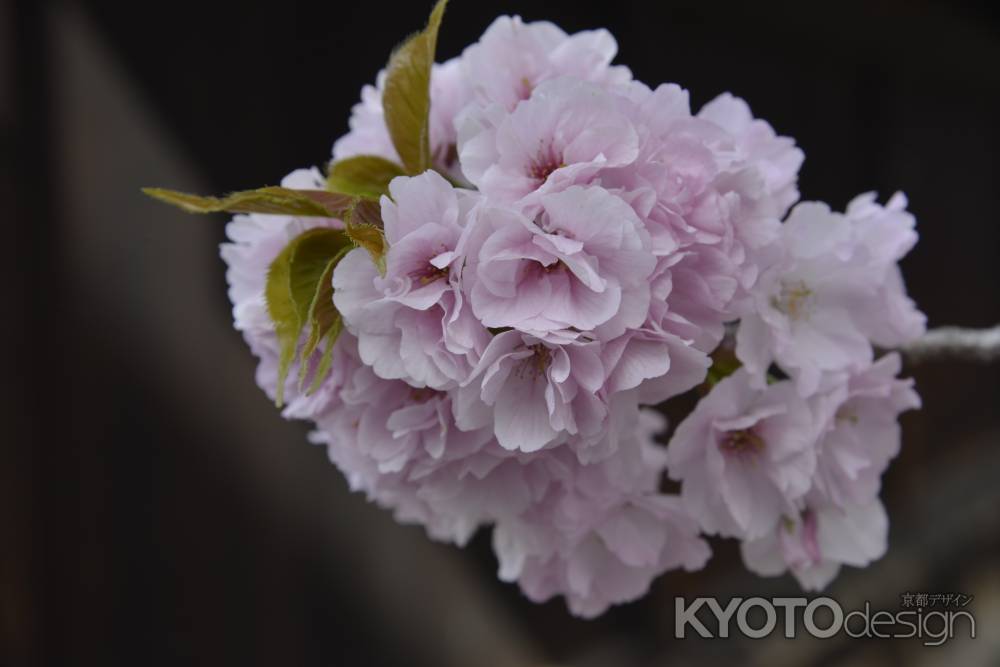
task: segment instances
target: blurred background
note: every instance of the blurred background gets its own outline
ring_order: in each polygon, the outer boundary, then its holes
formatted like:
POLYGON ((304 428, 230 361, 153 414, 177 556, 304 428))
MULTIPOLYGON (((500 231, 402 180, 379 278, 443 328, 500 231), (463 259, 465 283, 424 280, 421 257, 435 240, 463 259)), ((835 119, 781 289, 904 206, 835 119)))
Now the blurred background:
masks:
MULTIPOLYGON (((497 580, 487 532, 463 550, 437 544, 352 494, 321 448, 306 443, 307 425, 285 422, 253 382, 254 360, 233 328, 218 247, 225 218, 190 217, 144 198, 138 188, 154 185, 211 193, 275 183, 292 168, 325 163, 334 139, 346 131, 350 108, 400 39, 423 24, 431 2, 145 2, 0 0, 0 183, 8 252, 0 265, 5 373, 0 408, 0 665, 590 665, 641 666, 729 660, 739 664, 1000 665, 1000 367, 938 361, 911 368, 926 408, 904 416, 904 449, 886 477, 884 495, 892 523, 889 555, 864 571, 846 569, 828 592, 845 605, 897 610, 902 592, 972 594, 979 635, 927 650, 916 640, 744 640, 673 640, 674 595, 799 595, 792 578, 759 579, 743 571, 735 544, 715 541, 715 557, 702 573, 664 575, 646 598, 588 622, 569 617, 561 599, 537 606, 497 580)), ((962 2, 851 1, 814 3, 632 2, 503 2, 452 0, 439 41, 439 59, 456 55, 501 12, 554 21, 569 31, 605 26, 618 37, 621 62, 647 83, 674 81, 690 89, 695 107, 729 89, 806 150, 801 192, 841 208, 859 191, 907 191, 922 240, 903 265, 909 288, 934 325, 986 326, 1000 321, 1000 13, 962 2)))

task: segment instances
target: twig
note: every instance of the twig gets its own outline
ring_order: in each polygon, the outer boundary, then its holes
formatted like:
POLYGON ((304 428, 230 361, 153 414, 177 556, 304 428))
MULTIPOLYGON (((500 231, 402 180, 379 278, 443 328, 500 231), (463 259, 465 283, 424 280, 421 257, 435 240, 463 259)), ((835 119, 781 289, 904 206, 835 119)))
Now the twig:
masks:
POLYGON ((920 338, 901 349, 910 361, 917 362, 933 359, 959 359, 986 363, 1000 360, 1000 324, 988 329, 970 329, 950 326, 933 329, 927 332, 920 338))

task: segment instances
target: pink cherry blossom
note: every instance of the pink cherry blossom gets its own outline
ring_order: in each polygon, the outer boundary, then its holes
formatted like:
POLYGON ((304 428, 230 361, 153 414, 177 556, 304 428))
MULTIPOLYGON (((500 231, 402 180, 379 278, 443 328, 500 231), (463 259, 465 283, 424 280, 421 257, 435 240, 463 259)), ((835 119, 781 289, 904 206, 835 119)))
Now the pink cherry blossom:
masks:
POLYGON ((628 110, 640 137, 640 153, 634 162, 621 168, 603 170, 600 175, 602 185, 616 189, 637 208, 652 239, 654 254, 661 258, 657 274, 669 282, 675 295, 670 304, 674 314, 696 327, 696 344, 707 351, 715 347, 722 338, 722 323, 736 318, 737 309, 757 280, 761 265, 770 259, 780 227, 778 219, 797 194, 795 184, 801 153, 790 138, 776 136, 769 125, 752 117, 745 103, 728 95, 720 97, 694 118, 690 112, 687 92, 675 85, 662 85, 653 91, 635 82, 622 93, 630 101, 621 105, 628 110))
POLYGON ((339 343, 348 354, 336 393, 338 403, 317 418, 317 430, 310 436, 314 442, 326 445, 332 461, 342 469, 353 491, 362 491, 381 505, 393 509, 399 521, 423 523, 434 538, 463 544, 482 523, 492 520, 498 512, 514 512, 525 509, 532 498, 531 490, 519 464, 497 445, 489 428, 462 430, 454 424, 450 395, 428 388, 415 388, 401 381, 382 379, 361 361, 350 333, 344 333, 339 343))
POLYGON ((494 548, 500 562, 500 579, 518 582, 526 596, 538 602, 563 594, 572 613, 589 618, 601 614, 608 606, 634 600, 647 592, 651 580, 666 570, 682 567, 690 571, 703 567, 710 554, 708 546, 697 534, 697 525, 685 512, 678 497, 656 493, 656 486, 663 463, 663 450, 651 442, 652 434, 663 427, 662 417, 644 411, 625 426, 629 432, 615 456, 598 463, 582 466, 571 458, 545 495, 520 516, 501 519, 494 530, 494 548))
POLYGON ((688 342, 671 333, 651 325, 647 327, 633 330, 603 345, 601 351, 602 361, 607 377, 605 391, 609 396, 637 388, 640 402, 644 404, 656 404, 694 388, 702 382, 711 363, 710 358, 688 342))
POLYGON ((464 175, 493 201, 512 203, 564 188, 575 183, 586 183, 603 168, 618 167, 631 163, 638 156, 638 134, 614 97, 595 85, 572 78, 559 78, 542 84, 522 103, 494 127, 489 119, 497 111, 485 110, 479 115, 469 112, 463 120, 459 140, 459 151, 464 175))
POLYGON ((875 345, 885 348, 898 347, 914 340, 926 331, 926 318, 907 294, 898 262, 909 253, 918 240, 914 216, 906 211, 907 199, 903 193, 895 193, 884 207, 877 203, 875 192, 858 195, 848 204, 846 215, 851 220, 864 255, 858 259, 876 274, 878 287, 876 299, 863 305, 859 304, 858 324, 875 345))
POLYGON ((754 118, 748 104, 743 100, 728 93, 724 93, 705 105, 698 113, 698 117, 711 122, 727 131, 732 138, 728 140, 725 153, 730 161, 725 170, 734 173, 749 168, 761 177, 761 191, 767 196, 755 197, 753 202, 766 208, 754 212, 757 217, 783 217, 791 205, 798 201, 797 175, 805 156, 791 138, 778 136, 766 121, 754 118))
POLYGON ((697 536, 697 525, 684 513, 678 498, 660 494, 649 494, 628 499, 616 506, 598 511, 588 510, 585 520, 575 530, 572 536, 554 535, 542 536, 550 520, 542 519, 540 525, 500 524, 494 530, 494 544, 502 563, 500 579, 517 580, 523 592, 533 601, 542 602, 556 595, 564 595, 571 612, 589 619, 601 614, 611 605, 635 600, 647 592, 653 579, 668 570, 680 567, 690 571, 703 568, 710 554, 709 546, 697 536), (523 550, 524 545, 538 546, 545 545, 537 552, 523 550))
POLYGON ((838 374, 870 365, 873 357, 872 342, 900 344, 922 333, 925 320, 906 296, 896 264, 915 242, 914 218, 902 211, 905 200, 895 197, 887 209, 877 206, 867 197, 855 201, 847 215, 834 213, 823 203, 799 203, 781 229, 780 251, 773 263, 764 270, 752 296, 752 303, 742 318, 737 336, 737 354, 759 384, 772 362, 795 379, 801 395, 808 396, 838 374))
POLYGON ((547 80, 561 76, 572 76, 579 79, 608 86, 626 82, 632 77, 629 70, 622 66, 609 66, 617 52, 617 43, 607 30, 584 31, 570 36, 553 24, 546 21, 524 23, 520 17, 500 16, 490 25, 478 42, 465 49, 462 56, 466 79, 471 82, 476 100, 482 107, 493 103, 508 111, 513 110, 520 102, 529 98, 535 87, 547 80))
POLYGON ((382 212, 388 246, 385 276, 381 276, 364 249, 354 249, 342 259, 334 273, 334 302, 348 327, 358 338, 361 358, 385 379, 404 379, 416 386, 429 386, 440 389, 463 382, 489 340, 489 333, 472 315, 460 286, 461 261, 455 251, 467 216, 477 200, 470 193, 456 190, 434 171, 428 171, 420 176, 395 178, 390 185, 391 199, 383 197, 382 212))
POLYGON ((621 308, 626 291, 642 300, 648 300, 648 278, 656 262, 649 250, 649 238, 631 206, 601 188, 576 186, 541 197, 542 210, 533 221, 511 210, 485 207, 469 230, 463 248, 469 259, 465 271, 471 284, 472 311, 488 327, 512 327, 542 336, 549 332, 571 329, 589 331, 623 314, 630 316, 624 326, 639 326, 646 315, 640 310, 628 313, 621 308))
POLYGON ((682 496, 688 509, 707 533, 752 539, 763 536, 772 530, 782 516, 792 511, 807 492, 816 466, 815 445, 817 429, 812 412, 804 400, 798 397, 792 384, 787 381, 777 382, 760 391, 753 388, 745 371, 740 369, 714 386, 712 390, 678 426, 668 446, 668 467, 671 478, 682 482, 682 496))
MULTIPOLYGON (((862 567, 885 552, 888 521, 878 497, 881 476, 900 449, 899 413, 920 406, 911 380, 901 380, 899 354, 874 355, 906 344, 924 331, 925 319, 907 295, 898 264, 916 242, 915 222, 900 193, 881 206, 872 194, 858 196, 841 215, 818 203, 796 203, 803 152, 739 99, 725 92, 692 114, 688 92, 674 83, 650 88, 613 61, 618 45, 604 29, 568 35, 552 24, 501 16, 461 56, 431 68, 429 127, 432 170, 393 179, 380 203, 386 253, 377 266, 366 249, 354 248, 340 259, 333 276, 333 304, 344 321, 329 373, 314 391, 306 391, 319 367, 321 352, 294 363, 286 379, 284 416, 314 422, 311 440, 324 446, 351 486, 404 522, 422 525, 432 538, 464 545, 478 529, 492 527, 500 579, 515 583, 534 602, 562 595, 572 613, 589 618, 643 595, 657 576, 672 568, 701 569, 711 553, 700 533, 739 538, 746 567, 768 577, 790 571, 809 591, 824 588, 843 564, 862 567), (649 407, 686 393, 693 410, 678 423, 666 448, 654 440, 666 421, 649 407), (720 345, 730 345, 734 326, 739 369, 722 379, 720 345), (679 495, 662 492, 663 473, 680 483, 679 495)), ((257 382, 271 398, 277 393, 279 345, 264 297, 270 265, 293 238, 312 227, 343 228, 340 220, 252 214, 234 217, 222 248, 235 325, 258 358, 257 382)), ((398 162, 382 105, 384 70, 353 109, 348 133, 334 143, 335 159, 374 154, 398 162)), ((290 173, 283 186, 325 190, 325 177, 314 168, 290 173)))
POLYGON ((458 419, 460 425, 479 423, 484 417, 493 424, 498 443, 506 449, 530 452, 564 441, 567 436, 599 437, 608 408, 596 394, 606 380, 597 342, 572 341, 566 344, 556 345, 516 331, 507 331, 494 336, 460 393, 458 419))
POLYGON ((826 507, 819 509, 808 508, 783 520, 772 532, 758 539, 745 541, 741 545, 741 552, 747 568, 762 576, 777 576, 790 570, 804 590, 821 591, 835 578, 842 564, 861 568, 882 557, 887 549, 888 519, 882 504, 877 498, 864 505, 852 505, 844 508, 826 507))
POLYGON ((913 381, 896 379, 902 365, 898 353, 890 353, 877 361, 870 367, 852 374, 829 391, 811 399, 823 429, 817 451, 817 466, 810 498, 840 507, 869 504, 878 495, 881 475, 899 451, 901 435, 898 416, 902 411, 921 407, 920 399, 913 389, 913 381))

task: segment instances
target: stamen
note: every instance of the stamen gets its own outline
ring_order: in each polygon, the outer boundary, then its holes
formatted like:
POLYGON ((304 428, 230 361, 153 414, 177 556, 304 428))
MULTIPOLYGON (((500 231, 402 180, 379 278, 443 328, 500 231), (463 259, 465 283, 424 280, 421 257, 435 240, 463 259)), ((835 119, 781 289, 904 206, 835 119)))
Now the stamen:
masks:
POLYGON ((526 77, 522 77, 520 80, 520 86, 517 92, 520 100, 523 101, 529 99, 531 96, 533 89, 531 81, 526 77))
POLYGON ((756 454, 764 450, 765 443, 762 438, 749 429, 728 432, 722 439, 719 444, 720 449, 726 454, 743 455, 748 455, 756 454))
POLYGON ((541 146, 538 155, 531 163, 528 168, 528 172, 529 176, 538 181, 543 182, 556 170, 566 166, 561 156, 557 155, 553 148, 550 144, 549 146, 541 146))
POLYGON ((421 270, 411 274, 412 279, 417 282, 420 286, 424 286, 442 278, 447 278, 449 274, 449 267, 438 268, 433 265, 429 264, 421 270))
POLYGON ((859 422, 859 416, 842 407, 835 413, 835 420, 842 423, 845 422, 856 426, 859 422))
POLYGON ((782 286, 780 294, 771 298, 771 305, 777 310, 787 315, 793 320, 797 320, 803 317, 806 313, 808 303, 813 294, 812 290, 808 288, 802 280, 795 284, 782 284, 782 286))
POLYGON ((552 354, 550 349, 540 343, 526 347, 534 354, 523 359, 514 371, 514 375, 520 379, 529 378, 535 378, 545 373, 552 361, 552 354))
POLYGON ((566 165, 556 162, 550 162, 537 163, 533 163, 529 172, 530 176, 535 179, 544 182, 554 171, 566 165))

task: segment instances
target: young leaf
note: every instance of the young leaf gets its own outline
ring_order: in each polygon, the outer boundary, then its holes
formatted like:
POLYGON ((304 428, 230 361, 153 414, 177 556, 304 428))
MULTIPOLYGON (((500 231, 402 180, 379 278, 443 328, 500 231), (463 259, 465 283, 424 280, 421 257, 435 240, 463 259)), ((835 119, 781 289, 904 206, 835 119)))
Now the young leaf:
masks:
MULTIPOLYGON (((352 247, 346 244, 327 264, 317 283, 315 293, 310 304, 307 317, 307 323, 310 329, 308 338, 302 350, 299 377, 299 391, 303 387, 309 368, 308 360, 324 338, 332 337, 327 344, 331 347, 340 331, 340 316, 333 302, 332 274, 336 266, 352 247)), ((313 383, 314 387, 321 383, 326 371, 321 365, 317 370, 313 383)), ((310 388, 310 393, 316 389, 310 388)))
POLYGON ((330 166, 327 181, 328 189, 334 192, 376 199, 388 192, 389 182, 394 178, 404 174, 402 168, 394 162, 378 156, 370 155, 361 155, 334 162, 330 166))
POLYGON ((388 246, 384 236, 379 204, 368 200, 359 200, 356 205, 349 210, 344 217, 345 227, 345 232, 354 244, 367 250, 380 273, 384 275, 385 271, 385 256, 388 246))
POLYGON ((270 265, 265 288, 265 296, 270 317, 274 323, 279 345, 279 373, 276 402, 279 407, 283 404, 284 385, 290 366, 295 359, 299 341, 304 327, 309 320, 319 284, 331 260, 350 245, 342 231, 328 228, 314 228, 302 233, 288 244, 270 265))
POLYGON ((189 213, 212 213, 219 212, 242 213, 256 213, 339 218, 356 203, 357 197, 347 194, 317 190, 299 190, 280 187, 265 187, 254 190, 236 192, 221 198, 200 196, 159 188, 143 188, 143 192, 149 196, 179 207, 189 213))
POLYGON ((390 57, 382 100, 387 128, 396 150, 407 173, 413 175, 422 173, 432 166, 429 135, 430 88, 431 71, 435 56, 437 36, 447 0, 438 0, 432 11, 426 28, 405 41, 390 57))
POLYGON ((344 221, 354 225, 365 225, 374 227, 381 230, 385 227, 381 218, 381 205, 379 202, 365 199, 359 199, 351 209, 345 213, 344 221))
POLYGON ((312 394, 318 389, 329 371, 331 366, 333 348, 342 329, 342 320, 339 315, 334 321, 330 330, 326 335, 326 343, 323 354, 315 372, 314 378, 312 383, 307 391, 307 394, 312 394))

